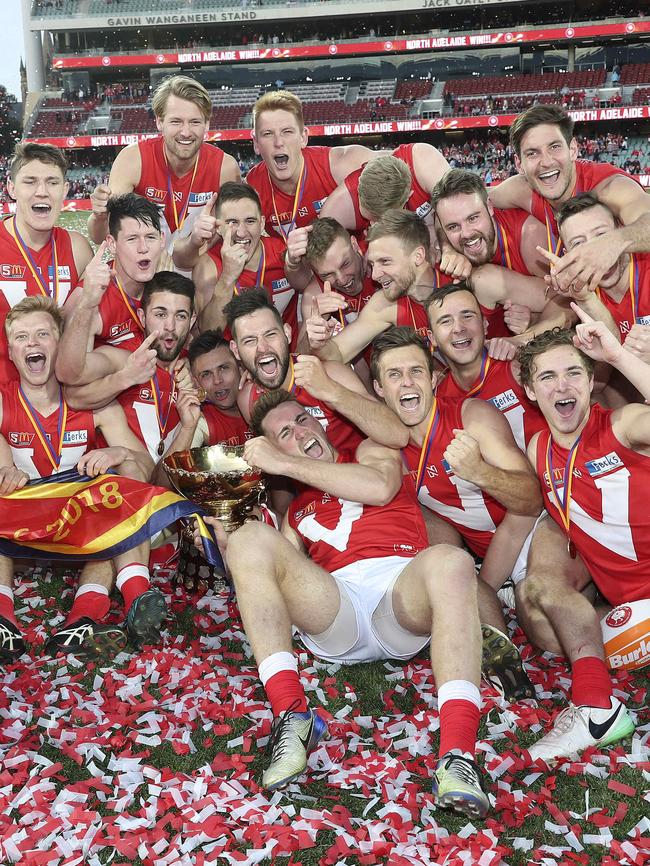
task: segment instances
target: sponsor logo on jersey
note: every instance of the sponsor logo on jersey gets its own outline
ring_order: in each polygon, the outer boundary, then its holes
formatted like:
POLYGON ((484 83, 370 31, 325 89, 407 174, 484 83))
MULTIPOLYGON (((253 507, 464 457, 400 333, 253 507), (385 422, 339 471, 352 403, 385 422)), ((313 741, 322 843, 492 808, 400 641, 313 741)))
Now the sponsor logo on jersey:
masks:
POLYGON ((606 624, 610 627, 614 628, 623 626, 628 622, 632 615, 632 608, 628 605, 621 605, 610 612, 606 618, 606 624))
POLYGON ((585 463, 590 476, 598 476, 606 472, 622 467, 624 463, 616 452, 613 451, 608 454, 585 463))
MULTIPOLYGON (((428 465, 426 468, 426 473, 428 477, 433 478, 438 477, 438 468, 434 465, 428 465)), ((414 474, 417 475, 417 473, 414 474)))
POLYGON ((453 473, 453 471, 451 467, 447 461, 443 458, 441 462, 443 468, 448 475, 453 473))
POLYGON ((650 316, 639 316, 637 319, 638 323, 642 325, 650 325, 650 316))
POLYGON ((130 321, 127 321, 116 325, 112 325, 109 332, 109 337, 118 337, 122 335, 130 333, 130 321))
POLYGON ((157 203, 163 203, 166 199, 167 194, 165 190, 160 190, 154 187, 145 187, 145 197, 157 203))
POLYGON ((17 447, 28 447, 34 439, 35 435, 34 433, 24 432, 9 432, 8 437, 10 445, 17 447))
POLYGON ((138 396, 140 401, 147 402, 153 402, 153 396, 151 388, 141 388, 138 396))
POLYGON ((312 206, 315 212, 319 213, 327 199, 327 197, 324 198, 316 201, 312 201, 312 206))
POLYGON ((87 443, 88 439, 88 432, 85 428, 81 430, 73 430, 65 431, 63 439, 63 445, 69 445, 74 444, 87 443))
POLYGON ((58 269, 58 279, 71 279, 71 274, 70 267, 67 265, 59 265, 57 271, 58 269))
POLYGON ((192 192, 189 197, 189 205, 202 206, 209 202, 213 194, 212 191, 208 191, 204 192, 192 192))
POLYGON ((393 545, 393 550, 397 553, 410 553, 412 554, 416 552, 416 548, 409 544, 405 544, 399 543, 393 545))
POLYGON ((305 406, 304 408, 306 412, 316 419, 320 421, 325 419, 325 414, 320 406, 305 406))
POLYGON ((498 410, 502 412, 513 406, 518 404, 519 400, 513 390, 510 389, 489 399, 488 402, 492 403, 498 410))
POLYGON ((415 212, 420 218, 424 218, 430 214, 432 210, 431 204, 429 202, 425 202, 416 208, 415 212))
POLYGON ((26 272, 26 267, 16 264, 0 264, 0 277, 7 280, 18 279, 22 279, 26 272))
MULTIPOLYGON (((650 645, 643 638, 637 647, 628 653, 622 654, 617 654, 609 656, 608 663, 611 668, 614 669, 624 666, 628 666, 632 663, 637 662, 650 656, 650 645)), ((636 665, 637 668, 643 665, 636 665)))
POLYGON ((278 291, 290 288, 289 281, 285 277, 272 281, 271 285, 273 291, 278 291))

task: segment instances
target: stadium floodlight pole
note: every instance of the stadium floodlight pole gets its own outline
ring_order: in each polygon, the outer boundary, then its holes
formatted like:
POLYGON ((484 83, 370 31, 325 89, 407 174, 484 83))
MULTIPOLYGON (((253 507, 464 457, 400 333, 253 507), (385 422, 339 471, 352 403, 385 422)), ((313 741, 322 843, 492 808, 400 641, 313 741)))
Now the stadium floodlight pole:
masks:
POLYGON ((40 32, 30 27, 31 15, 31 0, 21 0, 22 8, 23 34, 25 48, 28 91, 33 92, 44 91, 45 77, 42 44, 40 32))

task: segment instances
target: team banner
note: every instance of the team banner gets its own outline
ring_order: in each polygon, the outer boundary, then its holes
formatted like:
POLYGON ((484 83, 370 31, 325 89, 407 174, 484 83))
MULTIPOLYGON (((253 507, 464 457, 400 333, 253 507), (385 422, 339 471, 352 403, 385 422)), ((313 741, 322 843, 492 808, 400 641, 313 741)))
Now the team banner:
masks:
MULTIPOLYGON (((622 22, 605 22, 597 24, 575 25, 570 24, 539 28, 531 27, 512 30, 403 38, 387 40, 360 40, 312 45, 299 44, 203 50, 195 49, 179 52, 166 52, 98 55, 55 55, 52 66, 56 69, 73 69, 101 67, 155 66, 216 63, 246 63, 264 61, 291 60, 382 54, 389 54, 512 45, 552 41, 576 42, 584 39, 621 37, 650 33, 650 20, 641 19, 622 22)), ((109 19, 109 27, 115 27, 117 22, 123 22, 123 26, 134 26, 134 18, 109 19)), ((432 0, 430 6, 450 6, 448 0, 432 0)))
POLYGON ((214 537, 200 516, 203 512, 194 503, 167 489, 113 474, 89 478, 73 469, 31 482, 23 488, 0 498, 0 553, 13 558, 43 558, 69 561, 106 560, 131 549, 181 518, 197 517, 207 561, 223 569, 223 563, 214 537))

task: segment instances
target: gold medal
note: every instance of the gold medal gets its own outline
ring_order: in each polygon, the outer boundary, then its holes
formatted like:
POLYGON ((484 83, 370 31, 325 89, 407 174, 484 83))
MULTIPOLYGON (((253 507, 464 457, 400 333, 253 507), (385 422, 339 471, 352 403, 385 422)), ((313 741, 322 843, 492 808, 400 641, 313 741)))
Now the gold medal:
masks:
POLYGON ((575 559, 577 555, 577 552, 574 544, 572 540, 570 538, 567 543, 567 548, 569 555, 571 559, 575 559))
POLYGON ((158 455, 161 456, 164 454, 165 448, 164 440, 162 439, 161 439, 158 446, 157 451, 158 455))

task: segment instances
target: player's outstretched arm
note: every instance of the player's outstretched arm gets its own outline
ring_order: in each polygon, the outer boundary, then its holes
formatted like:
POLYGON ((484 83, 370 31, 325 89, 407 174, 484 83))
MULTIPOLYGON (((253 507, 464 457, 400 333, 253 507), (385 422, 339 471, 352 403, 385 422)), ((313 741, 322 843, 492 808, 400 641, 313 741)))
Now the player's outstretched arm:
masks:
POLYGON ((118 154, 111 168, 108 184, 100 184, 91 195, 92 211, 88 221, 88 233, 90 238, 94 243, 99 244, 105 239, 109 231, 107 205, 109 198, 133 191, 140 180, 141 168, 140 152, 137 143, 126 147, 118 154))

